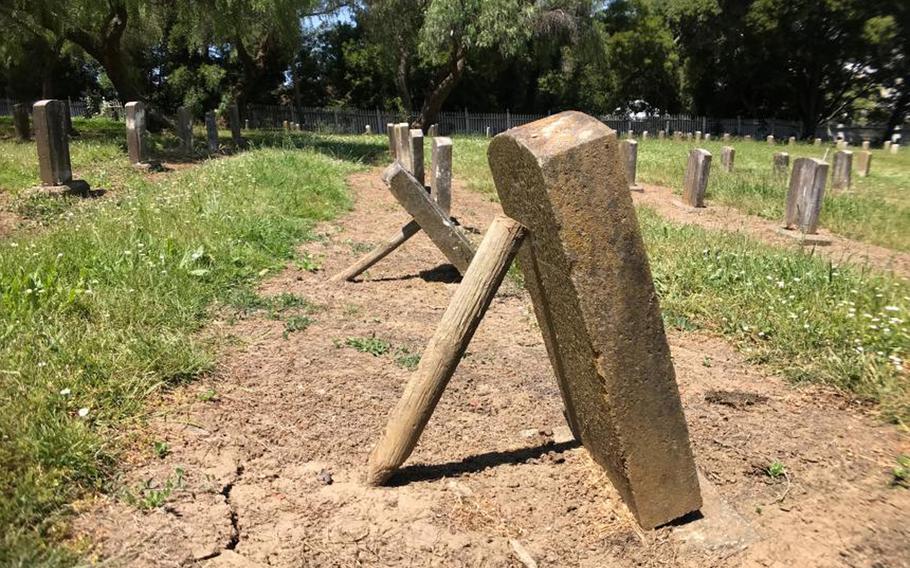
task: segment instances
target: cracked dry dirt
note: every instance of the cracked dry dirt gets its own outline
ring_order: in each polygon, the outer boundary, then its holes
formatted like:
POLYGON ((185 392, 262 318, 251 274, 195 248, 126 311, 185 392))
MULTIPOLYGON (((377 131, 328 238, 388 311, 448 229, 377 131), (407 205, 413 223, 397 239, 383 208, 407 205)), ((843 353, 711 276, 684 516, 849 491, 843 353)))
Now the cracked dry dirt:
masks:
MULTIPOLYGON (((349 214, 319 228, 325 238, 305 244, 301 249, 324 260, 316 273, 290 268, 261 286, 261 294, 297 293, 317 305, 310 328, 284 336, 284 323, 262 315, 214 324, 209 333, 232 338, 212 375, 168 394, 158 403, 146 438, 124 468, 123 483, 132 488, 148 479, 161 483, 182 467, 184 481, 163 506, 146 513, 111 495, 81 505, 74 536, 95 541, 90 560, 110 566, 523 566, 531 559, 541 566, 910 566, 910 491, 889 486, 895 455, 910 451, 907 437, 838 395, 816 387, 795 387, 748 364, 721 339, 696 333, 670 333, 670 342, 698 468, 723 501, 748 523, 755 539, 748 547, 708 547, 685 539, 685 526, 640 531, 601 471, 567 435, 557 389, 526 293, 507 282, 492 305, 411 459, 394 487, 366 488, 360 482, 367 456, 411 372, 395 362, 402 349, 420 353, 457 286, 454 272, 422 234, 373 268, 364 282, 333 284, 327 279, 359 256, 351 243, 380 243, 408 218, 383 187, 376 170, 351 176, 356 208, 349 214), (391 342, 392 352, 377 357, 343 345, 346 338, 374 336, 391 342), (776 459, 787 465, 790 481, 770 479, 760 471, 776 459), (153 440, 166 440, 171 453, 159 459, 148 448, 153 440)), ((499 206, 456 185, 454 215, 478 237, 499 206)))

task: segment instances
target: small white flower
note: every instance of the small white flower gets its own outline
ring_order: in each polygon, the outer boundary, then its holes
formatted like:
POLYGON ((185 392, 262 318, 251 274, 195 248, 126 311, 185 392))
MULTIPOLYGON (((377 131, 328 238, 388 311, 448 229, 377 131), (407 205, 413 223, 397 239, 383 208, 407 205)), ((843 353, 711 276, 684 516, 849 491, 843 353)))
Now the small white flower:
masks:
POLYGON ((85 407, 78 409, 78 413, 79 417, 84 418, 89 414, 89 408, 85 407))
POLYGON ((61 390, 59 394, 63 396, 67 396, 71 393, 71 389, 69 388, 65 388, 61 390))
POLYGON ((900 311, 900 308, 896 306, 890 305, 889 306, 885 306, 884 309, 886 311, 895 312, 900 311))

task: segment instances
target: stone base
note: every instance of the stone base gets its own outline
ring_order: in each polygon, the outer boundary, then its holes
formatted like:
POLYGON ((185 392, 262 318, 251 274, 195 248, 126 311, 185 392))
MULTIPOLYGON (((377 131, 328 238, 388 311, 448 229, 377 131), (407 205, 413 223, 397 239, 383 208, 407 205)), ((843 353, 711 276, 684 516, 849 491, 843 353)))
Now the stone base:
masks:
POLYGON ((72 180, 64 184, 51 186, 47 185, 36 186, 30 189, 28 193, 31 195, 38 194, 58 197, 69 196, 77 196, 86 197, 90 195, 91 191, 90 185, 85 180, 72 180))
POLYGON ((701 213, 707 210, 707 208, 703 206, 701 207, 694 207, 687 204, 677 199, 673 199, 672 202, 673 205, 682 210, 691 213, 701 213))
POLYGON ((683 551, 700 552, 708 552, 727 557, 743 550, 759 539, 758 534, 747 521, 722 499, 714 486, 699 471, 698 478, 703 504, 699 514, 691 515, 694 519, 687 521, 685 518, 675 522, 671 538, 679 542, 683 551))
POLYGON ((775 230, 775 232, 780 235, 785 236, 798 241, 804 245, 817 245, 821 246, 831 244, 832 240, 828 237, 817 234, 806 234, 796 229, 788 229, 780 227, 775 230))

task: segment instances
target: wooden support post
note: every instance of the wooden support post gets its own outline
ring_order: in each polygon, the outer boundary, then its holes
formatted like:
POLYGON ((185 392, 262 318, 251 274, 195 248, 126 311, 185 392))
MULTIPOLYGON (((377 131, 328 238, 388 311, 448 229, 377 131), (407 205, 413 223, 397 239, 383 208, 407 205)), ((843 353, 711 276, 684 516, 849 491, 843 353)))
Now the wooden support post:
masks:
POLYGON ((452 264, 464 275, 474 255, 474 249, 470 242, 450 218, 430 196, 422 184, 397 161, 385 170, 382 177, 388 184, 393 195, 452 264))
POLYGON ((491 302, 526 234, 525 228, 519 223, 505 216, 498 216, 491 225, 453 298, 421 358, 418 370, 406 387, 387 424, 384 434, 370 455, 366 482, 371 485, 380 485, 389 479, 411 454, 479 324, 491 302))
POLYGON ((339 282, 352 280, 367 270, 403 244, 420 230, 420 226, 414 221, 410 221, 405 225, 390 239, 385 244, 381 245, 365 255, 354 264, 342 272, 337 274, 331 278, 332 281, 339 282))

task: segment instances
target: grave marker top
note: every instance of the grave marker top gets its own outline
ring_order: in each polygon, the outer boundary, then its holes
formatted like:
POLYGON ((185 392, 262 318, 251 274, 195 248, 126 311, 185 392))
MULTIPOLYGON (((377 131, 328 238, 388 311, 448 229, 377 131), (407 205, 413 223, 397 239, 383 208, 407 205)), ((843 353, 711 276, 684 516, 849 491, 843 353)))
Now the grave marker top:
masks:
POLYGON ((700 508, 701 498, 686 426, 650 270, 620 158, 616 133, 594 118, 577 112, 565 112, 505 132, 494 139, 489 148, 489 161, 504 212, 529 229, 529 237, 519 254, 519 260, 566 407, 567 417, 574 432, 606 472, 642 526, 653 528, 700 508))

